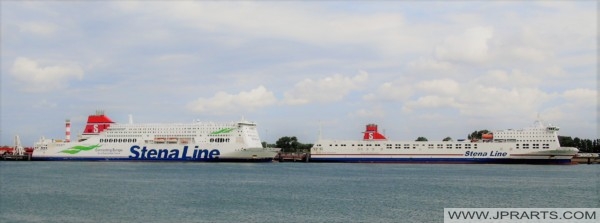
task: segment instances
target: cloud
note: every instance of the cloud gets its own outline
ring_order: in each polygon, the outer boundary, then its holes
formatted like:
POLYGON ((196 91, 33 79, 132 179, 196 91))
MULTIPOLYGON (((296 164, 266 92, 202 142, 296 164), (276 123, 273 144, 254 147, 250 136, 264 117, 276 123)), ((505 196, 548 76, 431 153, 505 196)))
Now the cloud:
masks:
POLYGON ((566 99, 570 102, 576 104, 590 105, 594 105, 597 101, 598 97, 598 91, 593 90, 589 89, 578 88, 576 89, 568 90, 563 93, 562 97, 566 99))
POLYGON ((414 61, 409 62, 407 67, 411 70, 422 72, 421 71, 427 72, 428 71, 440 73, 446 73, 450 71, 451 70, 455 70, 456 68, 454 65, 449 62, 445 61, 440 61, 433 59, 427 59, 422 57, 414 61))
POLYGON ((448 95, 453 95, 459 92, 460 88, 459 83, 451 79, 437 79, 433 80, 430 80, 421 82, 416 85, 416 88, 421 90, 427 93, 438 93, 448 95))
POLYGON ((158 24, 174 23, 178 27, 204 32, 208 35, 225 34, 213 39, 217 43, 236 47, 256 39, 283 40, 296 42, 305 45, 311 45, 329 48, 341 45, 366 46, 373 46, 381 52, 398 53, 398 51, 412 51, 416 48, 422 49, 421 45, 414 42, 423 43, 422 38, 406 34, 411 32, 411 27, 406 22, 403 14, 398 11, 392 13, 368 11, 363 12, 338 10, 331 10, 318 4, 301 4, 288 2, 275 4, 267 4, 260 2, 246 2, 242 3, 185 1, 169 3, 155 2, 147 4, 135 5, 118 3, 112 4, 117 11, 139 14, 149 18, 156 18, 158 24))
POLYGON ((363 83, 365 83, 368 79, 368 73, 364 71, 360 71, 359 74, 353 77, 347 77, 337 74, 331 77, 322 78, 318 80, 306 79, 298 83, 290 90, 284 93, 284 103, 290 105, 299 105, 317 102, 329 102, 338 101, 342 99, 353 90, 360 89, 363 83))
POLYGON ((26 22, 18 24, 19 30, 19 31, 41 36, 51 36, 55 34, 57 30, 57 26, 54 24, 49 22, 39 21, 37 22, 26 22))
POLYGON ((384 108, 380 106, 376 106, 366 109, 360 109, 354 112, 349 114, 350 117, 359 117, 374 118, 378 118, 385 117, 385 115, 386 113, 384 108))
POLYGON ((191 110, 197 112, 202 112, 214 114, 219 114, 230 113, 231 111, 248 110, 255 110, 262 107, 274 104, 277 100, 272 92, 268 90, 262 85, 247 92, 243 91, 237 94, 231 94, 224 92, 218 92, 211 98, 201 98, 189 103, 187 107, 191 110))
POLYGON ((402 84, 397 84, 398 80, 397 82, 388 82, 381 84, 379 88, 374 93, 370 93, 364 96, 363 99, 369 101, 385 100, 400 101, 408 99, 413 93, 413 89, 410 85, 402 84))
POLYGON ((529 114, 534 114, 539 112, 540 105, 553 99, 555 95, 543 91, 537 88, 526 87, 520 88, 502 88, 493 86, 475 85, 472 84, 464 87, 469 90, 462 91, 458 99, 459 104, 458 107, 461 114, 476 116, 486 114, 498 116, 505 116, 529 114))
POLYGON ((435 57, 441 60, 445 60, 463 62, 476 62, 474 63, 485 61, 488 57, 488 42, 493 36, 493 28, 489 27, 474 27, 466 30, 464 33, 457 35, 452 35, 446 38, 443 43, 435 47, 435 57))
POLYGON ((81 80, 83 78, 84 72, 80 66, 71 62, 63 62, 59 65, 45 66, 41 66, 38 61, 23 57, 18 57, 11 68, 11 73, 15 79, 22 84, 21 89, 28 92, 43 92, 57 89, 61 89, 67 86, 68 81, 72 79, 77 79, 81 80))
POLYGON ((538 49, 531 47, 521 46, 519 47, 513 47, 510 51, 511 54, 513 59, 526 60, 532 61, 535 62, 542 62, 546 60, 551 56, 546 52, 543 50, 538 49))
POLYGON ((422 108, 429 108, 452 107, 458 107, 458 105, 455 101, 453 97, 445 97, 434 95, 429 95, 420 97, 417 100, 406 102, 403 108, 404 111, 412 111, 413 109, 422 108))
MULTIPOLYGON (((522 71, 518 69, 515 69, 508 71, 497 69, 492 70, 488 70, 485 74, 473 79, 473 83, 485 85, 490 85, 506 87, 519 86, 529 86, 529 87, 538 85, 541 82, 539 78, 537 78, 535 74, 529 74, 522 71)), ((546 74, 539 74, 539 76, 546 74)))

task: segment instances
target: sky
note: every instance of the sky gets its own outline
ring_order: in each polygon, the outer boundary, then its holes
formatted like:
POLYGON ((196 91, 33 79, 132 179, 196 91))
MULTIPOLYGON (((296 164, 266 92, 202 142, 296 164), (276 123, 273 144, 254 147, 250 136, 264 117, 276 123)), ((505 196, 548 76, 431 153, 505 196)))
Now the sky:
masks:
POLYGON ((559 135, 591 139, 599 138, 598 105, 598 3, 594 1, 239 1, 225 2, 203 1, 0 1, 0 72, 0 145, 12 145, 15 135, 19 135, 23 145, 30 146, 41 137, 63 139, 65 132, 65 119, 71 119, 73 137, 82 132, 88 115, 101 109, 116 122, 127 122, 130 114, 136 123, 230 122, 243 119, 256 122, 261 139, 271 143, 284 136, 296 136, 301 143, 313 143, 318 139, 361 139, 366 124, 375 123, 391 140, 413 140, 422 135, 431 141, 445 138, 462 139, 475 130, 517 129, 531 126, 537 118, 561 128, 559 135))

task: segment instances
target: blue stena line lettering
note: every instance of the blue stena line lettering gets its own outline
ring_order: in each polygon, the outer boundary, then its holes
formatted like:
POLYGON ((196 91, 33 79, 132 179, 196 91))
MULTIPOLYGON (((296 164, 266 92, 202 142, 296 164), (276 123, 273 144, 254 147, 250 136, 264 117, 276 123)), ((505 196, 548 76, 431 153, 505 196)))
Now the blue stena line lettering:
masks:
POLYGON ((486 152, 478 152, 470 151, 466 151, 465 154, 465 156, 480 157, 484 157, 488 155, 488 153, 486 152))
POLYGON ((219 157, 220 151, 216 149, 211 150, 205 149, 200 149, 196 145, 193 150, 188 155, 188 146, 184 146, 181 152, 180 149, 147 149, 146 146, 142 147, 135 145, 130 148, 131 155, 128 158, 135 159, 156 159, 154 160, 167 159, 195 160, 214 159, 219 157))
MULTIPOLYGON (((479 157, 484 157, 488 156, 488 153, 486 152, 482 152, 466 151, 464 156, 479 157)), ((504 157, 508 155, 508 153, 506 152, 494 151, 490 151, 489 156, 492 157, 504 157)))

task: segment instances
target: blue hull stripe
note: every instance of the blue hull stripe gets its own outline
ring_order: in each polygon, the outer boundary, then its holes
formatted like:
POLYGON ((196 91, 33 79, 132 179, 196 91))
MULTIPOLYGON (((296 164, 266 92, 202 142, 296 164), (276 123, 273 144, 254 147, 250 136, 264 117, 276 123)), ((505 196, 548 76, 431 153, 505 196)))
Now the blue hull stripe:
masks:
POLYGON ((488 158, 315 158, 311 157, 309 162, 337 162, 360 163, 473 163, 484 164, 488 163, 507 164, 571 164, 571 159, 510 159, 496 158, 492 159, 488 158))
POLYGON ((156 159, 143 159, 121 158, 111 158, 101 157, 97 158, 79 157, 32 157, 32 161, 106 161, 129 162, 270 162, 274 160, 271 158, 265 158, 255 159, 249 158, 245 159, 239 158, 227 158, 205 159, 184 159, 178 158, 170 159, 166 158, 156 159))

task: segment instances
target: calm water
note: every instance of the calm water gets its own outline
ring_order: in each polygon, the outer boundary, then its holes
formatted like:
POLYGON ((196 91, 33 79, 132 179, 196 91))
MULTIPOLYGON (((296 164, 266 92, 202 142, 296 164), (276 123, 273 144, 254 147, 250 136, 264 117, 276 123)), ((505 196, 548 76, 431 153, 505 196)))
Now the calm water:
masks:
POLYGON ((518 207, 565 208, 600 207, 600 165, 543 166, 531 165, 508 165, 376 164, 261 163, 257 164, 231 163, 148 163, 104 162, 0 162, 0 222, 285 222, 443 222, 443 207, 518 207))

